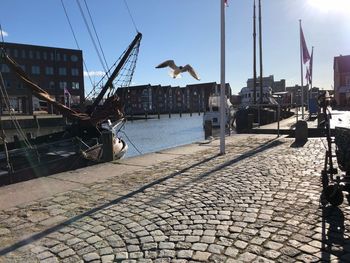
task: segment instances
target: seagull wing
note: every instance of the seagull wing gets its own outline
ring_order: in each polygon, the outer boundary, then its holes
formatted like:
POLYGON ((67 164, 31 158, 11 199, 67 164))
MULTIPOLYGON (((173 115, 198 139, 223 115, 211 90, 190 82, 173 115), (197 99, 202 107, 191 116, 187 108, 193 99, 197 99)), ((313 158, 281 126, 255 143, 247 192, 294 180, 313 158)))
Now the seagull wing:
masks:
POLYGON ((181 71, 184 72, 184 71, 188 71, 195 79, 200 80, 200 79, 197 74, 192 67, 193 66, 191 66, 188 64, 184 66, 181 71))
POLYGON ((168 60, 166 61, 165 61, 157 66, 155 67, 157 68, 161 68, 168 67, 168 66, 174 70, 177 68, 176 63, 175 65, 174 60, 168 60))

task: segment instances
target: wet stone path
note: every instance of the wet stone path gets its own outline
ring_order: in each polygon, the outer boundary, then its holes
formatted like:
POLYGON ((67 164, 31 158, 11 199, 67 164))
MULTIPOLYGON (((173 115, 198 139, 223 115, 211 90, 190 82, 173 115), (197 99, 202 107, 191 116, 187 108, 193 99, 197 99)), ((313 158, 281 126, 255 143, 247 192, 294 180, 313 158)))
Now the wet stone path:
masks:
POLYGON ((325 149, 320 139, 311 139, 302 147, 292 147, 293 139, 253 136, 238 137, 227 140, 226 155, 218 157, 218 147, 205 147, 203 151, 172 160, 123 177, 116 177, 81 188, 0 212, 0 262, 211 262, 350 262, 350 211, 347 200, 338 208, 328 206, 323 208, 319 204, 320 190, 320 174, 323 165, 325 149))

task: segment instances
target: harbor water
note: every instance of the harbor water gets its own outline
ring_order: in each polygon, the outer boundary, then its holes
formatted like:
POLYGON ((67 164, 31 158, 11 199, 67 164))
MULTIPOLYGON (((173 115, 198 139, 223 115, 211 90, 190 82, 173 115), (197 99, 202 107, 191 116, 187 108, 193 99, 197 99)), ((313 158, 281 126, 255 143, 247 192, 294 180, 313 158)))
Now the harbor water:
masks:
POLYGON ((147 153, 154 152, 161 150, 191 143, 198 141, 204 140, 203 119, 203 114, 199 115, 197 114, 182 114, 182 118, 177 114, 172 114, 170 119, 168 115, 160 115, 160 119, 156 116, 152 116, 152 118, 145 120, 138 120, 126 122, 123 128, 119 131, 118 135, 126 141, 129 147, 125 158, 147 153))

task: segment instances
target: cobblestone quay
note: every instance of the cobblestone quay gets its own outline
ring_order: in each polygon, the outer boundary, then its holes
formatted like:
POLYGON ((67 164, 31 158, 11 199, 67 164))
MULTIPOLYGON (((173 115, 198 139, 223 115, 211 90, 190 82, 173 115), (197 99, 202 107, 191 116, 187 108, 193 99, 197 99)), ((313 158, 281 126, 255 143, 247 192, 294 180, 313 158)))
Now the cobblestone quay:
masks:
POLYGON ((347 200, 338 208, 328 206, 323 208, 318 204, 321 190, 320 175, 323 165, 325 149, 321 139, 310 139, 301 147, 294 147, 294 139, 255 135, 237 135, 226 138, 226 155, 219 156, 218 140, 203 146, 203 150, 185 155, 174 155, 174 159, 122 176, 117 176, 47 198, 0 211, 0 262, 212 262, 350 262, 350 250, 349 227, 350 211, 347 200))

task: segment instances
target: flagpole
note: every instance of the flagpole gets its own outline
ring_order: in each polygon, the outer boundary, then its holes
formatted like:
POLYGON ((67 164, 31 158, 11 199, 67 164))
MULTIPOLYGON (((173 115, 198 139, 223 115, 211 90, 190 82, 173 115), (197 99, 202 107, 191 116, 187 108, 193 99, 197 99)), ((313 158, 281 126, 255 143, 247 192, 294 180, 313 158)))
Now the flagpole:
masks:
POLYGON ((257 80, 256 71, 256 5, 255 0, 254 0, 253 9, 253 74, 254 96, 254 104, 258 103, 257 102, 256 97, 256 84, 257 80))
POLYGON ((303 121, 304 119, 304 94, 303 77, 303 56, 302 51, 303 47, 302 46, 301 27, 301 19, 299 19, 300 39, 300 57, 301 75, 301 104, 302 115, 301 117, 303 121))
POLYGON ((226 0, 220 0, 221 8, 221 78, 220 99, 220 153, 221 155, 225 154, 225 112, 226 108, 225 101, 225 4, 226 0))
POLYGON ((310 74, 310 90, 312 90, 313 73, 313 54, 314 46, 312 46, 312 51, 311 55, 312 53, 310 60, 310 64, 309 68, 310 74))
POLYGON ((260 101, 258 108, 258 112, 259 128, 261 125, 261 108, 260 108, 263 103, 263 66, 262 47, 262 24, 261 5, 261 0, 259 0, 259 7, 258 5, 259 11, 259 53, 259 60, 260 76, 259 80, 260 88, 260 97, 259 101, 260 101))

